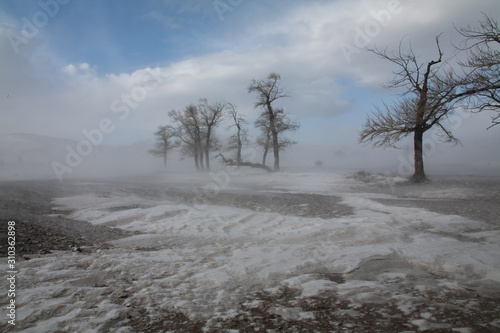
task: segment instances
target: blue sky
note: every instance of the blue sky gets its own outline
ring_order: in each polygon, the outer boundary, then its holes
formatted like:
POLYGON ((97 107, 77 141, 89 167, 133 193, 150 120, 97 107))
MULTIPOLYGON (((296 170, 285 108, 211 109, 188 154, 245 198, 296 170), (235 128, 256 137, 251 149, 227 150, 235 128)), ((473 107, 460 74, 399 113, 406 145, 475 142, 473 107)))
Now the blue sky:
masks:
MULTIPOLYGON (((201 43, 208 26, 215 27, 219 20, 214 16, 183 8, 183 1, 164 2, 160 1, 132 1, 72 0, 65 4, 59 4, 59 12, 41 30, 39 38, 45 38, 45 46, 58 56, 60 60, 72 63, 90 63, 96 68, 99 74, 116 73, 131 71, 150 66, 164 65, 191 56, 196 56, 208 51, 210 47, 201 43)), ((3 1, 3 10, 10 16, 10 20, 18 29, 22 29, 23 21, 15 18, 27 17, 32 22, 34 14, 43 9, 36 1, 11 1, 3 1)))
MULTIPOLYGON (((40 31, 37 37, 44 39, 44 46, 59 57, 61 62, 92 64, 98 74, 129 72, 147 67, 166 66, 173 62, 214 52, 223 51, 228 44, 235 49, 240 43, 239 38, 245 38, 248 28, 254 23, 253 16, 258 15, 260 20, 273 18, 275 12, 280 11, 285 6, 290 6, 294 1, 261 1, 227 0, 217 1, 147 0, 143 1, 133 0, 63 0, 69 3, 61 4, 54 0, 42 0, 53 11, 57 2, 58 11, 40 31)), ((33 23, 36 13, 45 10, 38 1, 22 0, 3 0, 2 5, 3 15, 2 19, 20 30, 25 26, 21 18, 26 17, 33 23)))
MULTIPOLYGON (((1 134, 16 133, 30 133, 78 140, 82 139, 82 130, 94 127, 105 117, 111 117, 117 128, 105 138, 107 143, 130 143, 151 138, 151 134, 157 126, 168 122, 167 113, 172 108, 178 109, 203 97, 212 101, 224 99, 237 105, 251 124, 259 111, 253 109, 253 97, 247 94, 246 89, 251 79, 263 79, 272 71, 281 73, 283 86, 291 96, 281 104, 303 127, 297 138, 303 147, 325 145, 346 155, 376 155, 385 160, 399 154, 392 151, 372 150, 357 144, 357 134, 367 114, 376 106, 395 97, 395 92, 384 90, 380 85, 390 78, 393 67, 366 51, 365 47, 356 47, 360 32, 374 27, 365 46, 395 46, 404 35, 418 51, 423 62, 435 56, 434 37, 441 32, 445 56, 453 56, 452 44, 460 41, 453 26, 477 25, 483 11, 500 18, 500 6, 496 0, 421 0, 357 0, 275 1, 253 0, 180 1, 156 0, 0 0, 0 68, 3 72, 0 87, 1 134), (153 72, 159 75, 161 82, 122 121, 112 111, 113 102, 150 79, 153 72), (22 36, 28 20, 31 25, 45 17, 48 21, 39 23, 37 34, 13 48, 12 36, 22 36), (341 46, 350 45, 356 51, 347 57, 341 46)), ((468 152, 478 153, 478 140, 494 149, 500 137, 497 129, 482 133, 489 123, 489 115, 478 115, 471 118, 470 125, 457 128, 465 147, 450 149, 457 161, 464 159, 468 152)))

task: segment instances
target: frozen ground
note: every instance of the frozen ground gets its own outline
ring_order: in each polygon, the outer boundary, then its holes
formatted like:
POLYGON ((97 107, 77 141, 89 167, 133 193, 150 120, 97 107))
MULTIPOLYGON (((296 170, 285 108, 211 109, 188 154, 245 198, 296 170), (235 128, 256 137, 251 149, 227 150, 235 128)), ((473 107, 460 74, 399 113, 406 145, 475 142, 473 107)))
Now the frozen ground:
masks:
MULTIPOLYGON (((44 214, 72 221, 87 221, 103 230, 120 228, 121 238, 109 241, 110 247, 80 246, 82 252, 58 251, 43 255, 30 255, 18 262, 17 329, 22 332, 356 332, 364 331, 395 332, 431 331, 438 332, 500 332, 500 179, 475 177, 435 177, 430 184, 412 185, 397 177, 362 174, 281 173, 271 175, 246 171, 230 176, 226 172, 209 175, 167 174, 154 176, 134 182, 76 182, 65 184, 52 203, 52 211, 44 214)), ((7 282, 3 278, 0 287, 7 291, 7 282)), ((9 329, 4 319, 0 330, 9 329)))

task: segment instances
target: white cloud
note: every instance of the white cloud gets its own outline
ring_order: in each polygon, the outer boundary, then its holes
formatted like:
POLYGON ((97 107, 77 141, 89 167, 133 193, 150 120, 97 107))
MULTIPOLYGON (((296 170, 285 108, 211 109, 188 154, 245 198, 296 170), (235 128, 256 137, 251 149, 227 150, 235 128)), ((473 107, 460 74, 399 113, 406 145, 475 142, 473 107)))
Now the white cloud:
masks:
POLYGON ((85 70, 85 71, 90 69, 90 67, 88 63, 80 63, 79 65, 79 69, 84 70, 85 70))
POLYGON ((62 72, 66 73, 67 74, 72 75, 76 74, 77 68, 75 65, 71 64, 68 65, 62 68, 62 72))
POLYGON ((69 64, 63 67, 61 70, 64 73, 71 76, 77 76, 81 78, 92 79, 96 77, 96 73, 95 72, 88 63, 80 63, 76 65, 72 64, 69 64))

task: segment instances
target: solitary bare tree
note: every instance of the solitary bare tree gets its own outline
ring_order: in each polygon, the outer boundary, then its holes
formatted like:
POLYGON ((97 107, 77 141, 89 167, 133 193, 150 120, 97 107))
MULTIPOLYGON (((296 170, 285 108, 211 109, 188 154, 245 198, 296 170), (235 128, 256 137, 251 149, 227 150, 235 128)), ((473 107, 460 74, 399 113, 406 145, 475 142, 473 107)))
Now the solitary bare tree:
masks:
POLYGON ((403 49, 403 39, 399 45, 399 49, 395 52, 375 49, 371 51, 383 59, 387 60, 396 65, 398 69, 393 79, 386 86, 390 88, 401 88, 405 91, 398 100, 390 104, 384 103, 382 108, 376 106, 376 112, 369 115, 360 133, 359 141, 363 143, 372 142, 375 147, 382 147, 395 146, 395 143, 408 136, 413 134, 414 150, 414 173, 411 179, 416 182, 421 182, 426 180, 424 169, 423 150, 423 134, 432 128, 437 127, 442 133, 441 139, 446 142, 459 142, 443 124, 443 120, 455 110, 457 85, 452 84, 452 73, 441 66, 444 59, 437 36, 436 45, 438 54, 435 59, 422 64, 415 54, 411 46, 403 49))
POLYGON ((492 117, 492 124, 489 128, 494 126, 500 124, 500 29, 497 22, 491 17, 484 15, 484 19, 480 23, 480 27, 472 27, 468 26, 463 28, 457 29, 465 39, 459 50, 467 52, 467 59, 459 63, 462 67, 463 73, 457 75, 453 84, 459 85, 460 89, 455 98, 460 98, 465 101, 470 109, 477 111, 493 111, 497 113, 492 117))
MULTIPOLYGON (((285 136, 285 133, 290 131, 293 132, 297 131, 300 127, 299 123, 291 121, 282 108, 275 108, 275 127, 278 134, 278 147, 281 152, 292 145, 298 143, 285 136)), ((271 147, 272 139, 272 132, 269 119, 266 111, 263 111, 254 123, 255 126, 260 129, 260 134, 256 142, 263 150, 262 164, 266 165, 266 160, 268 152, 271 147)))
POLYGON ((269 130, 265 130, 261 129, 261 134, 257 137, 256 142, 257 146, 261 147, 262 149, 262 165, 266 165, 267 156, 272 143, 272 138, 271 131, 269 130))
POLYGON ((242 161, 242 149, 244 144, 248 143, 247 131, 244 127, 247 123, 245 119, 239 114, 235 106, 229 103, 229 115, 233 123, 230 127, 236 127, 236 133, 229 137, 227 146, 225 150, 236 150, 236 164, 241 167, 242 161))
POLYGON ((249 161, 245 161, 242 155, 242 149, 244 144, 248 143, 247 131, 245 127, 247 123, 243 117, 239 114, 235 106, 229 103, 229 114, 233 121, 233 124, 229 127, 236 127, 236 134, 229 137, 227 146, 225 150, 230 151, 236 150, 236 160, 226 157, 220 150, 219 156, 226 165, 235 166, 239 167, 244 166, 254 168, 258 168, 266 170, 268 172, 273 172, 273 169, 269 168, 264 164, 256 163, 249 161))
POLYGON ((277 111, 273 103, 282 98, 288 97, 286 93, 279 85, 280 75, 276 73, 270 73, 266 80, 259 80, 261 81, 252 80, 248 88, 248 93, 257 93, 257 101, 255 104, 255 108, 261 107, 264 109, 264 113, 269 121, 269 126, 271 133, 274 156, 274 170, 278 172, 280 168, 279 151, 279 145, 278 130, 276 124, 276 113, 277 111))
POLYGON ((205 138, 204 147, 205 161, 206 169, 210 171, 210 162, 209 153, 211 148, 214 148, 216 139, 213 135, 214 130, 224 119, 226 115, 226 111, 228 107, 228 103, 221 101, 217 102, 213 104, 209 104, 207 99, 200 99, 199 109, 200 113, 200 119, 203 125, 204 129, 204 140, 205 138))
POLYGON ((167 165, 167 153, 171 150, 177 146, 176 143, 171 140, 175 135, 175 131, 171 127, 167 126, 160 126, 154 134, 156 138, 155 146, 154 149, 149 150, 149 153, 154 156, 164 157, 163 158, 165 168, 167 165))
POLYGON ((204 169, 203 162, 204 153, 203 144, 203 136, 202 125, 197 106, 190 104, 183 111, 173 110, 169 112, 169 116, 173 123, 178 126, 172 127, 181 149, 181 152, 184 156, 189 155, 194 156, 195 166, 198 171, 204 169))

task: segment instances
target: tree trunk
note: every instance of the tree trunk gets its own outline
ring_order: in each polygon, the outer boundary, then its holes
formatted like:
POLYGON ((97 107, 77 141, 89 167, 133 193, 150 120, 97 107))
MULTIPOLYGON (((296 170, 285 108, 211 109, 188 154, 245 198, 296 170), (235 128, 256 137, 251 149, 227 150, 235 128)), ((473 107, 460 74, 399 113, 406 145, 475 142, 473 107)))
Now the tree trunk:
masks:
POLYGON ((415 171, 413 177, 412 175, 412 180, 417 183, 426 181, 424 170, 423 151, 423 137, 424 131, 418 128, 414 133, 414 165, 415 171))
POLYGON ((168 139, 169 138, 164 136, 163 139, 164 144, 163 146, 164 150, 163 151, 164 163, 164 167, 167 167, 167 155, 169 148, 170 150, 168 139))
POLYGON ((280 169, 279 162, 279 151, 278 134, 275 128, 273 132, 272 130, 273 138, 273 142, 274 160, 274 169, 275 171, 279 171, 280 169))
POLYGON ((199 166, 198 170, 204 170, 204 151, 202 143, 200 130, 197 126, 196 130, 195 139, 195 155, 197 155, 199 166))
POLYGON ((241 155, 242 149, 241 132, 241 128, 238 124, 237 127, 237 145, 238 143, 237 152, 237 165, 240 166, 242 161, 242 157, 241 155))
POLYGON ((200 170, 205 170, 204 163, 204 154, 201 148, 201 146, 199 150, 199 155, 198 159, 199 159, 200 170))
POLYGON ((262 164, 264 165, 266 164, 266 160, 269 149, 269 145, 270 143, 271 137, 268 132, 268 134, 266 140, 266 142, 264 148, 262 164))
POLYGON ((206 168, 209 172, 210 170, 209 153, 210 148, 211 132, 211 128, 207 129, 207 136, 205 144, 205 150, 206 168))
POLYGON ((268 101, 267 105, 269 116, 270 124, 270 128, 272 135, 273 148, 274 156, 274 169, 275 171, 279 171, 280 167, 279 166, 279 151, 278 134, 275 123, 275 115, 271 105, 268 101))
POLYGON ((194 156, 195 166, 197 171, 200 171, 199 163, 198 159, 199 155, 196 146, 195 149, 194 156))
POLYGON ((269 148, 268 149, 268 145, 266 145, 264 149, 262 161, 263 166, 264 165, 266 165, 266 160, 269 148))

